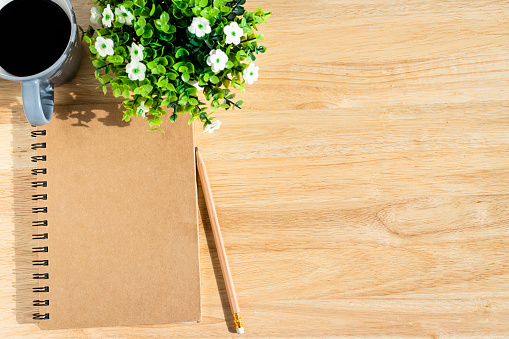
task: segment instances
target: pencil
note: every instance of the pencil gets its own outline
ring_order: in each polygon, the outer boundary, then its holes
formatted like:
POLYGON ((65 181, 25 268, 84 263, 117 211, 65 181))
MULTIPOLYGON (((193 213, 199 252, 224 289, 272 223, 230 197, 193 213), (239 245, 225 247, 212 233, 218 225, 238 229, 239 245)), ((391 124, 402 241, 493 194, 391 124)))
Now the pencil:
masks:
POLYGON ((238 303, 230 271, 219 224, 216 212, 211 190, 206 170, 206 168, 200 153, 196 146, 196 161, 200 179, 205 199, 211 225, 222 272, 225 283, 230 306, 234 321, 237 333, 241 335, 244 331, 238 303))

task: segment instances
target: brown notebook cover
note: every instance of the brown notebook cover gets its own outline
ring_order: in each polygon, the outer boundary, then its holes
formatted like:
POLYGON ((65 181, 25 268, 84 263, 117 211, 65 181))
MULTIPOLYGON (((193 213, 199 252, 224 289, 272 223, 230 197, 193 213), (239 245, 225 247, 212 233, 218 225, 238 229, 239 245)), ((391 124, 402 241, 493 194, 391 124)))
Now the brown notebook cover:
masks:
POLYGON ((37 194, 47 194, 47 200, 36 200, 37 207, 47 207, 47 213, 36 213, 39 221, 47 220, 47 226, 36 226, 39 234, 47 233, 49 238, 38 240, 38 247, 47 247, 48 251, 38 253, 38 260, 48 260, 48 266, 37 266, 42 277, 48 272, 48 279, 33 280, 41 287, 49 286, 49 292, 38 292, 39 302, 50 305, 38 307, 39 327, 49 329, 159 324, 201 321, 201 314, 197 206, 193 129, 183 117, 172 124, 168 121, 165 133, 145 131, 149 128, 147 121, 137 118, 128 123, 121 121, 122 113, 118 105, 109 105, 61 106, 56 108, 51 123, 36 130, 46 130, 46 135, 38 135, 34 142, 45 143, 46 147, 37 149, 38 156, 46 155, 47 161, 37 161, 36 168, 47 168, 46 174, 37 174, 37 181, 47 182, 47 187, 37 187, 37 194))

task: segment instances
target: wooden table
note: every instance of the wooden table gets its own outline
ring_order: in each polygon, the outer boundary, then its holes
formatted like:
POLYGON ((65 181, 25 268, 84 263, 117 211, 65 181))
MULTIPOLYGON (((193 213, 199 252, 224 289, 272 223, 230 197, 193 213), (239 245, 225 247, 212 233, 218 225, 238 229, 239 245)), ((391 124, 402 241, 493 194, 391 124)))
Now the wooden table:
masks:
MULTIPOLYGON (((468 338, 509 338, 509 2, 500 0, 486 1, 375 0, 367 1, 248 1, 248 9, 260 7, 274 12, 269 25, 262 27, 269 50, 256 61, 260 68, 260 81, 248 87, 243 111, 217 113, 223 128, 212 134, 198 133, 197 143, 206 161, 243 314, 247 337, 468 338)), ((0 184, 3 193, 0 198, 0 278, 1 338, 195 338, 235 336, 202 195, 199 202, 203 221, 200 227, 204 319, 202 324, 66 330, 41 332, 36 325, 16 322, 16 281, 24 248, 13 226, 18 221, 15 211, 26 206, 20 179, 28 182, 31 164, 27 158, 30 128, 20 113, 20 89, 18 84, 0 79, 0 184)), ((81 70, 73 81, 55 90, 58 104, 103 103, 115 100, 97 89, 86 49, 81 70)), ((89 6, 85 0, 73 0, 79 23, 88 26, 89 6)))

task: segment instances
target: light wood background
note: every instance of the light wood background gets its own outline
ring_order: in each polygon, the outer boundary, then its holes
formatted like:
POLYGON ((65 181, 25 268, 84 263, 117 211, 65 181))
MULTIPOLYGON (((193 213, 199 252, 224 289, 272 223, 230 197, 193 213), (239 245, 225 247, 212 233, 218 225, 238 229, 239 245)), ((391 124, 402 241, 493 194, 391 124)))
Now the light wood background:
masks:
MULTIPOLYGON (((260 7, 275 13, 263 30, 269 51, 259 58, 260 79, 247 89, 243 111, 217 113, 223 128, 212 134, 197 133, 197 143, 206 162, 248 337, 451 338, 509 338, 509 5, 508 1, 368 0, 266 1, 248 0, 248 9, 260 7)), ((20 112, 20 85, 0 79, 0 223, 0 338, 127 338, 228 337, 234 335, 202 195, 199 202, 204 221, 200 225, 204 319, 202 324, 66 330, 41 332, 36 325, 17 323, 16 313, 25 306, 15 293, 27 264, 21 259, 25 249, 19 225, 30 215, 22 215, 31 164, 27 159, 30 129, 20 112)), ((102 103, 115 99, 97 90, 87 52, 77 78, 56 90, 57 104, 102 103)), ((88 25, 89 5, 83 0, 73 0, 79 23, 88 25)))

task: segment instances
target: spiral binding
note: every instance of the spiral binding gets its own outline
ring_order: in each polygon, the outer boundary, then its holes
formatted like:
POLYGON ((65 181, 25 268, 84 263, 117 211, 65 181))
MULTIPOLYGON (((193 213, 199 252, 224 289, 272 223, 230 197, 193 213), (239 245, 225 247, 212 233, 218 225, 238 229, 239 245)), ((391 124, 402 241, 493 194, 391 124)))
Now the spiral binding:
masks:
MULTIPOLYGON (((42 307, 49 306, 49 299, 33 300, 33 307, 42 307)), ((49 313, 37 313, 32 314, 34 320, 45 320, 49 319, 50 315, 49 313)), ((40 280, 49 280, 49 273, 33 273, 33 279, 40 280)), ((35 220, 31 222, 33 227, 44 227, 48 226, 48 220, 35 220)), ((36 168, 31 170, 31 175, 47 175, 47 168, 36 168)), ((32 260, 32 266, 49 266, 49 260, 45 259, 41 260, 32 260)), ((45 293, 49 292, 49 286, 38 286, 33 288, 33 293, 45 293)), ((38 215, 41 213, 48 213, 48 207, 33 207, 31 212, 38 215)), ((41 240, 48 239, 48 233, 44 232, 45 233, 36 233, 32 235, 32 239, 37 240, 41 240)), ((32 253, 43 253, 49 251, 48 246, 32 247, 32 253)), ((47 148, 45 142, 37 142, 30 145, 32 150, 47 148)), ((47 194, 42 194, 32 194, 32 201, 41 200, 48 200, 47 194)), ((42 162, 47 160, 46 155, 31 156, 31 162, 42 162)), ((47 181, 35 180, 37 181, 32 181, 32 187, 47 187, 47 181)), ((35 130, 30 132, 32 137, 42 136, 46 136, 46 130, 35 130)))

